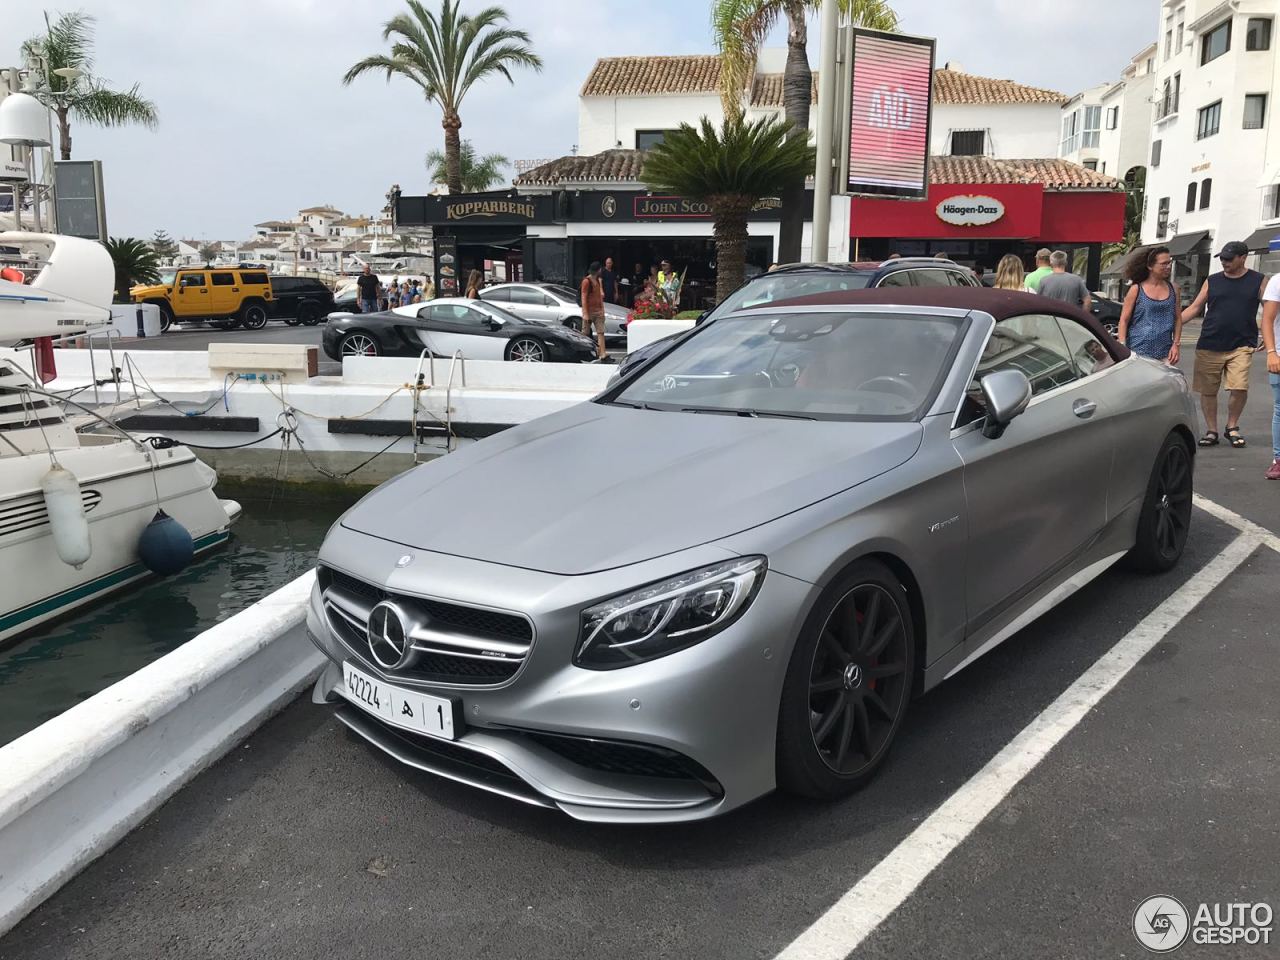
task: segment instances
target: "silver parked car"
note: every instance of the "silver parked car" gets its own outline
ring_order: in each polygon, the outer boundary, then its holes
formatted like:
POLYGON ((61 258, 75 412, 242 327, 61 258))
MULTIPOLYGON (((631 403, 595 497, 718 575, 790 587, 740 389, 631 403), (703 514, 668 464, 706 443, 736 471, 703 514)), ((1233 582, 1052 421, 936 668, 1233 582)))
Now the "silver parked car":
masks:
POLYGON ((410 766, 591 821, 686 821, 723 813, 777 788, 822 799, 848 795, 883 763, 913 697, 944 681, 1122 558, 1147 571, 1168 571, 1184 552, 1191 514, 1195 410, 1179 371, 1127 353, 1086 312, 1029 294, 979 289, 839 291, 723 315, 594 400, 524 424, 392 480, 344 515, 326 537, 306 623, 329 662, 312 693, 356 733, 410 766), (575 495, 530 511, 521 491, 573 488, 575 495), (605 520, 621 500, 630 523, 605 520))
MULTIPOLYGON (((506 283, 485 288, 479 293, 482 299, 499 304, 503 308, 521 318, 565 325, 581 331, 582 313, 577 292, 566 286, 549 283, 506 283)), ((605 303, 605 330, 606 340, 626 339, 628 308, 611 303, 605 303)))

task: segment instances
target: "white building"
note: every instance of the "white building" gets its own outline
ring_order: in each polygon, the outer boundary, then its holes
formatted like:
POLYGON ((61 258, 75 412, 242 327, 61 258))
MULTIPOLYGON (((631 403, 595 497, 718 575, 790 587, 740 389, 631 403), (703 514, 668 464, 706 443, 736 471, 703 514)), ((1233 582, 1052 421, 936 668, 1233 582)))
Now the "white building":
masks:
POLYGON ((1274 21, 1280 10, 1275 0, 1162 0, 1159 11, 1159 38, 1143 232, 1143 242, 1166 242, 1175 256, 1177 280, 1185 295, 1194 292, 1213 266, 1210 256, 1228 240, 1246 240, 1254 252, 1264 252, 1272 236, 1280 235, 1280 210, 1274 200, 1280 180, 1280 145, 1271 133, 1270 113, 1277 89, 1274 21))
POLYGON ((1135 168, 1143 168, 1147 165, 1153 92, 1155 87, 1155 61, 1157 46, 1153 44, 1134 57, 1126 67, 1119 82, 1101 84, 1079 93, 1066 102, 1062 108, 1059 156, 1100 172, 1127 179, 1135 168))

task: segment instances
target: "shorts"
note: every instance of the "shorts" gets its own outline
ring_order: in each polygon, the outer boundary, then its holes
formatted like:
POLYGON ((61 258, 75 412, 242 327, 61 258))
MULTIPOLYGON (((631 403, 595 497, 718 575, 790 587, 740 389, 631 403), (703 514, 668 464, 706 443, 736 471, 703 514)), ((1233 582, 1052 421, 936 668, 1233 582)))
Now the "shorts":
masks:
POLYGON ((603 313, 591 315, 583 321, 583 331, 593 330, 596 334, 603 334, 605 330, 605 317, 603 313))
POLYGON ((1216 395, 1223 385, 1224 375, 1226 389, 1233 391, 1247 391, 1250 368, 1255 350, 1248 346, 1221 352, 1196 349, 1193 376, 1193 389, 1201 395, 1210 396, 1216 395))

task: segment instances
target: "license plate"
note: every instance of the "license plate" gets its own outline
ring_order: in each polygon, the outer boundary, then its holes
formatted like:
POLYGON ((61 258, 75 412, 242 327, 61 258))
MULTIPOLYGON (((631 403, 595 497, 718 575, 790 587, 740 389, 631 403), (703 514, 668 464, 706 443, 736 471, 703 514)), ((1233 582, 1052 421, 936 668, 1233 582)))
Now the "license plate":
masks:
POLYGON ((345 696, 351 702, 391 724, 414 732, 451 740, 455 740, 462 725, 458 710, 461 701, 424 694, 387 684, 367 674, 348 661, 343 664, 345 696))

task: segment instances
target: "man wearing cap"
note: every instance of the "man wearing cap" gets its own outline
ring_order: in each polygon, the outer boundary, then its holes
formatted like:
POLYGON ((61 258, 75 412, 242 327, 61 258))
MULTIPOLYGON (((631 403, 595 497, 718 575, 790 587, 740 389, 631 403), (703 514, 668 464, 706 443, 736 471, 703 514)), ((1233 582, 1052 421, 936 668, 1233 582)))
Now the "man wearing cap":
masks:
POLYGON ((1218 394, 1224 379, 1229 394, 1227 419, 1223 436, 1233 448, 1245 448, 1246 441, 1239 431, 1239 421, 1247 400, 1249 371, 1259 335, 1258 312, 1268 279, 1259 272, 1246 268, 1248 246, 1241 241, 1229 241, 1218 255, 1224 270, 1210 276, 1195 299, 1182 314, 1183 322, 1205 313, 1195 355, 1193 388, 1200 396, 1207 430, 1198 443, 1202 446, 1218 445, 1218 394))

